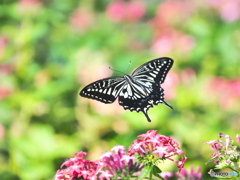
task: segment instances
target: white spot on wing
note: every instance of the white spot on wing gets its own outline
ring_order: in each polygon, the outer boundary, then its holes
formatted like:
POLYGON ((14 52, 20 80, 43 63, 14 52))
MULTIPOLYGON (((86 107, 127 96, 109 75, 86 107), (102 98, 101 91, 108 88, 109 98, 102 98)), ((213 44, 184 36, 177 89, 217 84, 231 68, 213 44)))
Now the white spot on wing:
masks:
POLYGON ((108 89, 104 89, 103 94, 106 94, 107 90, 108 89))
POLYGON ((109 96, 111 93, 111 89, 113 88, 109 88, 108 92, 107 93, 109 96))
POLYGON ((124 94, 124 98, 127 98, 128 97, 128 93, 126 91, 124 94))

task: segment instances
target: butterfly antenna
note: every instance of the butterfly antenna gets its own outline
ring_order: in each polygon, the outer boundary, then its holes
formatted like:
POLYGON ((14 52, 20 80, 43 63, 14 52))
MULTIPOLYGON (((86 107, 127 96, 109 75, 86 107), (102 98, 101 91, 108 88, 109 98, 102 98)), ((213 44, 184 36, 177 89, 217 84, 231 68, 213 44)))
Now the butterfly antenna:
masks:
POLYGON ((129 67, 131 63, 131 61, 129 61, 127 69, 127 73, 129 68, 129 67))
POLYGON ((122 72, 114 69, 113 70, 110 66, 109 69, 115 72, 117 72, 123 74, 125 73, 122 72))

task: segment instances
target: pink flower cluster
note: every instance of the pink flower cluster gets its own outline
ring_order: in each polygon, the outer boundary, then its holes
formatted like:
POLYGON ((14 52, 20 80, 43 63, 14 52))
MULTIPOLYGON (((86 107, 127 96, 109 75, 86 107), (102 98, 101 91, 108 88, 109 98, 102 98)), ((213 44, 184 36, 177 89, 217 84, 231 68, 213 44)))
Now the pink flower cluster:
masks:
MULTIPOLYGON (((225 141, 220 140, 222 139, 213 140, 205 143, 211 146, 211 148, 214 152, 212 155, 211 161, 218 165, 219 168, 230 166, 233 162, 240 162, 240 151, 239 151, 237 146, 234 145, 234 141, 233 140, 229 135, 225 135, 221 133, 219 133, 219 137, 221 138, 225 138, 225 141)), ((236 140, 240 146, 240 136, 238 135, 237 134, 236 138, 236 140)))
POLYGON ((75 157, 71 158, 64 162, 61 166, 62 169, 58 170, 55 176, 55 180, 73 180, 77 178, 87 180, 109 180, 113 178, 116 179, 121 179, 124 177, 130 177, 135 174, 141 171, 142 167, 139 162, 133 162, 134 158, 127 155, 124 147, 119 145, 114 147, 111 151, 105 153, 101 156, 99 160, 95 161, 89 161, 82 158, 88 154, 86 152, 82 152, 74 153, 75 157), (67 167, 64 170, 63 167, 67 167))
POLYGON ((200 180, 202 179, 202 175, 200 171, 201 171, 201 167, 199 166, 198 166, 196 171, 195 172, 194 167, 192 164, 189 171, 186 169, 185 168, 181 169, 181 171, 176 173, 176 177, 180 180, 187 180, 185 179, 194 180, 200 180))
POLYGON ((128 155, 125 150, 125 147, 120 145, 116 145, 118 146, 113 147, 111 151, 109 152, 104 153, 100 158, 100 163, 101 165, 100 170, 107 170, 115 177, 119 179, 122 177, 130 177, 134 174, 140 172, 143 167, 140 163, 134 161, 135 158, 128 155), (119 175, 120 173, 121 175, 121 177, 118 177, 119 175))
POLYGON ((194 170, 194 166, 192 165, 191 164, 190 170, 188 170, 184 168, 183 168, 178 172, 174 174, 175 173, 169 172, 164 172, 160 174, 163 179, 164 177, 164 180, 172 179, 172 178, 176 177, 176 179, 181 180, 202 180, 202 173, 200 172, 201 168, 199 165, 197 168, 197 170, 194 170))
POLYGON ((129 22, 133 22, 139 20, 145 13, 145 6, 143 2, 144 1, 133 1, 127 2, 122 0, 118 0, 116 1, 112 1, 108 6, 106 12, 107 17, 113 21, 116 22, 124 21, 129 22))
POLYGON ((135 155, 141 159, 143 158, 143 162, 145 165, 150 163, 151 161, 151 164, 155 164, 158 160, 165 160, 167 159, 177 163, 177 167, 181 169, 184 167, 184 163, 185 163, 187 159, 184 154, 184 152, 180 149, 179 144, 170 137, 158 134, 156 130, 150 130, 146 133, 138 136, 140 138, 133 142, 129 149, 129 154, 130 156, 135 155), (176 155, 183 155, 182 159, 179 161, 172 159, 173 155, 174 157, 176 155))
POLYGON ((74 153, 75 157, 69 159, 64 162, 61 166, 61 168, 65 167, 67 168, 58 170, 55 176, 55 180, 74 180, 75 178, 88 179, 94 179, 97 170, 98 164, 95 162, 83 159, 83 157, 87 155, 87 153, 85 152, 76 152, 78 153, 74 153))
POLYGON ((61 165, 61 169, 57 171, 55 176, 55 180, 72 180, 76 179, 93 180, 127 179, 131 179, 131 177, 140 175, 142 170, 146 166, 154 166, 157 161, 167 159, 175 162, 178 164, 178 168, 182 169, 186 160, 183 152, 180 148, 177 142, 172 139, 172 138, 157 134, 155 130, 151 130, 146 133, 138 136, 141 138, 133 142, 129 149, 128 154, 126 151, 124 146, 116 145, 118 146, 113 147, 111 151, 105 153, 101 156, 99 160, 93 161, 85 160, 84 157, 88 154, 85 152, 79 152, 74 154, 74 157, 67 160, 61 165), (174 160, 171 157, 177 155, 184 155, 181 161, 174 160), (135 155, 138 156, 136 160, 135 155))

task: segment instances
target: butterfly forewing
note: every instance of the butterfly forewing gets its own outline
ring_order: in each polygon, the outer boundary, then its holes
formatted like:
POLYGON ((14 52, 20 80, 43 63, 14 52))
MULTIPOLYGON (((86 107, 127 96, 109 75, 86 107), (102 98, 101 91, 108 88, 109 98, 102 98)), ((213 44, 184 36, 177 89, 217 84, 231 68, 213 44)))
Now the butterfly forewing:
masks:
POLYGON ((120 77, 109 77, 111 78, 106 78, 92 83, 85 87, 80 93, 80 95, 87 98, 94 99, 100 101, 104 103, 113 103, 116 99, 118 96, 120 92, 123 87, 124 82, 125 84, 124 78, 120 77))
POLYGON ((132 74, 132 76, 142 80, 142 81, 147 82, 154 82, 162 84, 163 83, 168 72, 171 68, 173 64, 173 60, 171 58, 163 57, 164 58, 160 58, 152 60, 142 65, 135 70, 132 74))

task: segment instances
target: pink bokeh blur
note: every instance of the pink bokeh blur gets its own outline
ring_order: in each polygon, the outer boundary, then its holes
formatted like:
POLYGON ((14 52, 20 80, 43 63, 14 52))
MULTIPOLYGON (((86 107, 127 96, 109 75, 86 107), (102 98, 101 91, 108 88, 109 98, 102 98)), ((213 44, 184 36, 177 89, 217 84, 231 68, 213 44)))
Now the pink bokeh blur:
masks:
POLYGON ((219 13, 221 17, 225 22, 230 22, 228 23, 239 20, 240 16, 240 0, 208 0, 206 1, 208 6, 212 7, 215 11, 219 13))
POLYGON ((240 80, 239 78, 231 79, 227 79, 223 77, 214 77, 210 82, 208 87, 209 89, 208 93, 209 92, 219 104, 220 107, 224 109, 229 110, 233 108, 233 107, 237 107, 238 104, 239 106, 240 94, 240 80))
POLYGON ((164 90, 165 98, 168 99, 175 99, 177 95, 177 86, 182 85, 184 86, 191 85, 195 82, 196 78, 196 74, 194 70, 191 68, 187 68, 177 73, 172 70, 170 70, 170 71, 166 77, 166 78, 163 84, 161 85, 164 90))
POLYGON ((163 56, 175 51, 177 52, 184 53, 190 51, 195 45, 195 39, 191 36, 180 31, 175 29, 173 26, 174 25, 180 24, 186 20, 191 14, 191 8, 192 4, 187 1, 166 1, 158 5, 155 17, 150 21, 151 26, 152 24, 153 32, 153 36, 151 50, 156 53, 163 56))
POLYGON ((0 100, 12 94, 13 90, 13 84, 7 80, 7 78, 10 74, 12 71, 12 65, 10 64, 4 64, 0 65, 0 100))
POLYGON ((193 4, 191 1, 185 0, 167 0, 169 1, 164 1, 158 5, 156 13, 156 18, 160 20, 164 23, 170 24, 183 23, 191 14, 193 8, 193 4))
POLYGON ((41 0, 19 0, 18 9, 19 7, 20 12, 25 13, 32 12, 30 13, 35 13, 41 8, 42 4, 41 0))
POLYGON ((1 123, 0 126, 0 140, 4 138, 5 133, 5 129, 3 125, 1 123))
POLYGON ((164 90, 165 98, 166 99, 174 99, 176 96, 176 87, 179 83, 179 78, 178 74, 174 73, 176 72, 170 71, 166 77, 166 78, 163 84, 161 85, 164 90))
POLYGON ((107 7, 106 12, 106 16, 111 20, 115 22, 119 22, 123 21, 128 22, 133 22, 139 20, 145 13, 145 6, 143 2, 144 1, 133 1, 127 2, 122 0, 118 0, 116 1, 112 1, 107 7))
POLYGON ((90 27, 92 26, 94 20, 93 13, 89 10, 81 8, 76 8, 78 9, 75 9, 70 18, 70 24, 75 30, 80 31, 86 30, 90 27))
POLYGON ((6 37, 2 36, 0 36, 0 61, 3 57, 6 49, 6 47, 8 43, 8 39, 6 37))

